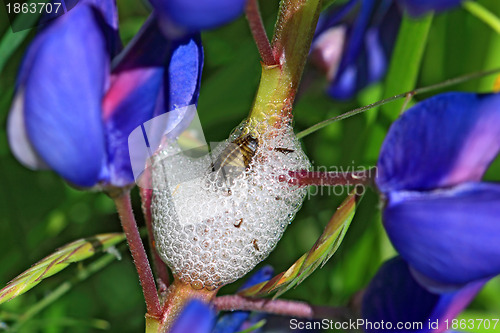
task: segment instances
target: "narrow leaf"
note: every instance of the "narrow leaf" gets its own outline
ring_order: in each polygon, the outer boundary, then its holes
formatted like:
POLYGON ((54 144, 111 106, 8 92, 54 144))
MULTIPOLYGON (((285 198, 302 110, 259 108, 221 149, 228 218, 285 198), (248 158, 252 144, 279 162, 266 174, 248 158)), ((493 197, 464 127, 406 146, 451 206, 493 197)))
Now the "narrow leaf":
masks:
POLYGON ((100 251, 104 251, 113 246, 121 242, 126 238, 122 233, 110 233, 98 235, 88 238, 78 240, 62 247, 54 253, 43 259, 14 279, 4 288, 0 292, 0 304, 10 300, 26 292, 34 287, 44 279, 53 275, 66 268, 69 264, 85 260, 100 251))
POLYGON ((277 297, 303 281, 320 266, 324 265, 333 255, 340 245, 350 225, 361 197, 354 190, 337 209, 335 213, 325 228, 323 233, 313 246, 310 251, 299 258, 288 270, 277 275, 268 281, 255 285, 240 292, 240 295, 254 297, 263 296, 275 292, 277 297))
POLYGON ((500 34, 500 18, 492 12, 480 4, 476 2, 466 1, 468 2, 464 2, 463 7, 467 10, 472 14, 489 26, 498 34, 500 34))
POLYGON ((264 319, 261 320, 248 328, 240 331, 236 333, 251 333, 256 331, 261 328, 266 324, 266 320, 264 319))

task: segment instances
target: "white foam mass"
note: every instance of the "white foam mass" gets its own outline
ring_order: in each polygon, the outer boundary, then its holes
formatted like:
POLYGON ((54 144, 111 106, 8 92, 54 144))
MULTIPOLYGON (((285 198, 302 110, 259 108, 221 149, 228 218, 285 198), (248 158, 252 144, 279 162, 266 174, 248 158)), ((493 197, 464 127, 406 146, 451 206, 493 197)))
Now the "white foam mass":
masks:
POLYGON ((242 167, 241 172, 227 181, 221 181, 221 177, 214 177, 213 162, 230 143, 241 135, 246 130, 244 124, 231 135, 227 141, 213 149, 211 156, 195 157, 188 153, 182 153, 178 145, 171 145, 158 152, 153 162, 152 181, 153 186, 152 211, 154 234, 158 252, 179 279, 197 289, 205 288, 210 290, 234 281, 249 272, 272 251, 303 202, 307 189, 288 184, 288 171, 310 169, 310 164, 290 126, 263 135, 255 134, 258 144, 257 148, 247 168, 242 167))

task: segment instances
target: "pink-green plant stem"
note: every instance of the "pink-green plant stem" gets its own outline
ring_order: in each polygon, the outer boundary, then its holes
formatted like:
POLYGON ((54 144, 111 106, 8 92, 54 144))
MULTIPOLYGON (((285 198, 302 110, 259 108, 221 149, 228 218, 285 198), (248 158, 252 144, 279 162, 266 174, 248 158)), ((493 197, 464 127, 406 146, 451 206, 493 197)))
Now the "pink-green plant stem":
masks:
POLYGON ((258 132, 267 126, 280 127, 284 124, 288 124, 291 118, 292 106, 307 58, 321 8, 322 0, 281 0, 280 9, 272 42, 272 51, 277 64, 271 65, 262 63, 262 76, 254 103, 249 115, 249 126, 258 132))
POLYGON ((128 244, 137 270, 140 282, 142 288, 147 309, 147 316, 154 318, 161 318, 161 308, 155 282, 148 258, 144 247, 142 241, 133 212, 130 197, 130 191, 125 191, 121 194, 113 197, 128 244))
MULTIPOLYGON (((250 130, 259 130, 268 126, 280 127, 284 123, 289 124, 292 106, 307 57, 321 8, 322 0, 281 0, 280 11, 274 34, 272 47, 272 58, 276 61, 272 61, 267 48, 264 28, 258 10, 256 1, 250 2, 247 12, 251 26, 252 33, 257 34, 256 41, 264 61, 262 65, 262 76, 253 106, 250 112, 248 126, 250 130)), ((166 300, 163 307, 160 331, 162 332, 169 328, 181 310, 184 303, 191 298, 198 298, 208 302, 215 297, 217 290, 209 291, 204 289, 196 290, 191 285, 183 283, 174 277, 174 281, 168 290, 166 300)))
POLYGON ((174 280, 168 289, 166 299, 164 305, 163 304, 162 316, 160 320, 159 332, 168 332, 188 301, 192 299, 197 299, 202 301, 208 303, 215 297, 219 289, 212 290, 210 291, 206 289, 195 289, 189 284, 176 279, 174 274, 174 280))
POLYGON ((215 297, 214 304, 218 311, 233 311, 237 310, 250 311, 256 311, 300 318, 315 319, 322 319, 326 318, 338 320, 340 321, 347 320, 352 317, 351 311, 346 308, 339 308, 324 306, 315 306, 304 302, 278 299, 277 300, 250 298, 237 295, 230 295, 226 296, 215 297))
POLYGON ((308 186, 338 186, 336 185, 345 186, 354 186, 358 185, 369 186, 373 185, 374 179, 376 175, 376 168, 371 168, 366 170, 353 172, 331 172, 309 171, 305 170, 297 171, 290 171, 288 175, 292 178, 288 180, 289 185, 308 186))
POLYGON ((274 57, 270 42, 266 33, 264 25, 262 19, 259 7, 258 0, 248 0, 245 10, 246 16, 249 23, 249 26, 263 62, 265 65, 269 66, 276 65, 278 62, 274 57))

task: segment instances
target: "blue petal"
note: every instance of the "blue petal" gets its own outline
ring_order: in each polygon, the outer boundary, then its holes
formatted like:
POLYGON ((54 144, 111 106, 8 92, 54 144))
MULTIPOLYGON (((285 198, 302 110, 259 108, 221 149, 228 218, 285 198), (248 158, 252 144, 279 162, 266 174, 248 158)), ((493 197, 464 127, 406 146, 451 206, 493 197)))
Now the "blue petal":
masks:
POLYGON ((500 94, 480 95, 469 93, 447 93, 432 97, 418 104, 404 113, 391 127, 382 146, 378 164, 378 177, 376 181, 380 190, 385 193, 396 190, 426 190, 454 185, 467 181, 479 181, 489 165, 499 152, 500 146, 500 94))
POLYGON ((106 25, 112 29, 116 31, 118 30, 118 11, 116 5, 116 0, 65 0, 66 10, 68 11, 72 9, 77 5, 91 5, 98 9, 102 16, 106 25))
POLYGON ((64 15, 76 6, 92 6, 98 13, 99 21, 102 31, 106 37, 110 51, 110 56, 115 56, 121 48, 121 42, 118 30, 118 10, 116 6, 116 0, 67 0, 63 1, 61 6, 61 0, 53 0, 49 1, 53 4, 53 12, 44 12, 41 16, 39 21, 42 31, 45 26, 49 26, 55 21, 50 21, 59 16, 64 15), (62 14, 56 15, 55 10, 62 14))
POLYGON ((266 281, 272 278, 274 271, 273 267, 269 265, 266 265, 250 276, 240 288, 240 290, 245 290, 243 289, 249 288, 255 285, 266 281))
POLYGON ((372 28, 367 31, 365 38, 366 48, 368 51, 366 55, 367 71, 367 75, 366 80, 367 84, 381 80, 385 74, 387 69, 388 63, 387 57, 383 49, 382 44, 380 40, 380 32, 377 28, 372 28))
MULTIPOLYGON (((98 10, 101 15, 100 17, 101 21, 102 28, 106 37, 110 51, 110 55, 113 57, 122 49, 122 45, 118 30, 119 25, 118 20, 118 10, 116 4, 116 0, 79 0, 78 5, 82 5, 87 4, 91 5, 98 10)), ((70 10, 74 4, 70 4, 70 8, 66 2, 67 6, 67 10, 70 10)))
POLYGON ((418 272, 431 281, 419 280, 432 288, 433 282, 454 287, 478 280, 492 277, 500 273, 500 248, 497 244, 500 237, 500 224, 498 220, 500 213, 500 185, 483 183, 468 183, 449 189, 426 193, 416 192, 393 192, 389 195, 387 205, 383 213, 384 225, 393 244, 404 259, 418 272))
POLYGON ((376 4, 374 0, 361 0, 361 10, 356 20, 349 33, 348 41, 345 47, 343 58, 339 66, 339 77, 343 76, 344 71, 349 70, 357 61, 362 51, 363 43, 365 36, 367 30, 376 4))
POLYGON ((353 9, 360 0, 350 0, 345 4, 337 8, 330 10, 324 14, 320 15, 317 25, 314 38, 315 38, 322 33, 327 30, 334 26, 340 25, 345 19, 353 9))
POLYGON ((369 333, 378 332, 417 332, 421 333, 430 332, 441 332, 446 329, 444 320, 455 318, 472 300, 483 285, 482 283, 471 284, 455 292, 436 294, 427 291, 414 280, 407 264, 402 258, 396 257, 383 264, 369 285, 363 297, 362 304, 362 315, 365 320, 365 331, 369 333), (374 324, 378 324, 383 321, 386 327, 391 324, 393 329, 375 329, 374 324), (416 326, 397 329, 398 322, 416 326), (434 326, 428 326, 433 322, 434 326), (436 320, 440 325, 436 325, 436 320))
POLYGON ((166 105, 165 110, 159 112, 165 112, 197 103, 198 99, 201 80, 201 74, 203 66, 203 50, 200 37, 198 34, 174 43, 168 68, 168 72, 165 73, 165 87, 166 105))
POLYGON ((328 89, 328 94, 332 97, 339 100, 345 100, 349 99, 353 97, 357 91, 357 85, 358 69, 356 65, 352 65, 348 68, 345 68, 342 73, 338 73, 335 80, 328 89))
POLYGON ((128 150, 128 137, 134 128, 153 118, 158 96, 163 88, 163 77, 171 44, 158 29, 155 17, 150 17, 136 36, 125 50, 119 55, 112 73, 111 85, 103 101, 103 116, 108 137, 107 144, 109 175, 111 183, 117 186, 121 186, 132 183, 134 179, 132 175, 128 150))
POLYGON ((186 305, 169 332, 172 333, 210 333, 215 321, 215 312, 206 304, 198 300, 193 299, 186 305))
POLYGON ((464 0, 396 0, 403 9, 407 10, 410 15, 415 16, 420 16, 429 12, 434 11, 439 12, 454 8, 460 5, 464 0))
POLYGON ((243 13, 246 2, 246 0, 158 0, 151 0, 153 7, 163 16, 167 17, 177 25, 189 31, 196 31, 214 28, 229 22, 235 19, 243 13))
POLYGON ((48 165, 68 181, 78 186, 92 186, 99 181, 105 154, 103 129, 101 118, 101 102, 109 68, 109 56, 105 38, 97 11, 92 6, 82 5, 59 18, 37 36, 33 44, 34 50, 28 52, 29 63, 25 63, 20 75, 20 90, 24 90, 24 111, 26 130, 31 143, 38 154, 48 165))
POLYGON ((134 181, 128 146, 128 138, 133 130, 154 117, 174 109, 196 103, 198 97, 203 55, 199 36, 172 41, 165 38, 158 27, 156 18, 151 17, 138 35, 120 57, 118 64, 113 71, 112 83, 103 103, 104 117, 108 134, 108 163, 111 182, 115 185, 122 186, 134 181))
MULTIPOLYGON (((360 5, 360 11, 353 25, 348 20, 348 15, 352 11, 353 1, 348 3, 338 11, 333 11, 331 19, 325 19, 317 33, 317 41, 321 39, 321 34, 331 31, 332 26, 344 27, 347 31, 342 57, 335 75, 331 69, 335 69, 337 64, 320 64, 330 70, 329 79, 333 79, 327 92, 335 99, 348 99, 352 97, 360 90, 372 83, 382 79, 386 72, 388 60, 393 47, 400 20, 400 15, 391 0, 378 1, 368 0, 357 1, 360 5), (339 15, 347 16, 343 20, 339 15)), ((332 34, 332 42, 337 42, 338 37, 332 34)), ((335 57, 331 57, 334 61, 338 61, 335 57)), ((329 46, 323 40, 324 45, 329 46)), ((317 48, 317 42, 313 45, 317 48)))
MULTIPOLYGON (((212 333, 230 333, 239 331, 245 329, 244 324, 249 319, 250 315, 250 311, 235 311, 223 315, 219 318, 215 327, 212 333)), ((265 266, 259 270, 255 273, 241 286, 240 290, 245 289, 257 284, 268 280, 272 278, 274 271, 271 266, 265 266)), ((252 322, 256 322, 263 318, 253 318, 259 320, 253 320, 252 322)), ((245 326, 251 326, 251 322, 250 324, 245 326)))

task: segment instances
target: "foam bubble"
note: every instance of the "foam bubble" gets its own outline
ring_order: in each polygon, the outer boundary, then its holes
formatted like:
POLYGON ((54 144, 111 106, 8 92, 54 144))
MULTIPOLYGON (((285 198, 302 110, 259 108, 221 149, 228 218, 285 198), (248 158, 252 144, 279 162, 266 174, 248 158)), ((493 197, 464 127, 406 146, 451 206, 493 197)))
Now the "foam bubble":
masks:
MULTIPOLYGON (((287 126, 279 130, 273 128, 271 132, 252 134, 258 144, 247 168, 243 167, 239 173, 230 173, 221 179, 219 170, 213 171, 214 162, 209 155, 197 158, 181 153, 179 146, 171 145, 158 153, 153 163, 152 181, 153 185, 152 212, 154 234, 158 252, 179 279, 198 288, 202 287, 212 289, 234 281, 250 271, 254 266, 267 257, 274 248, 301 205, 307 190, 287 183, 289 170, 310 169, 310 164, 291 128, 287 126)), ((212 156, 218 157, 222 153, 227 154, 227 146, 246 131, 244 123, 226 142, 214 148, 212 156)))

